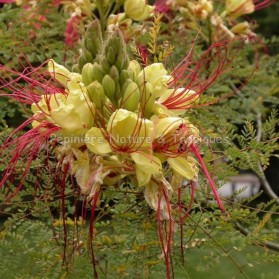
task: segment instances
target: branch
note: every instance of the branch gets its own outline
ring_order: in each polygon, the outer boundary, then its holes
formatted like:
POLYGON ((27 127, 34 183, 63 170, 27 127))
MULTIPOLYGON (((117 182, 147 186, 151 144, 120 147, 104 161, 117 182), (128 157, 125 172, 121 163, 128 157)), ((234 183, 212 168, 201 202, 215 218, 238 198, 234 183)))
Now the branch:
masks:
MULTIPOLYGON (((279 252, 279 244, 277 243, 275 243, 270 241, 266 241, 258 244, 261 246, 269 248, 267 249, 273 250, 279 252)), ((239 222, 235 222, 236 227, 243 235, 248 236, 250 234, 248 230, 242 226, 239 222)))
MULTIPOLYGON (((264 189, 269 196, 269 197, 273 199, 279 204, 279 198, 275 192, 274 192, 269 183, 264 173, 264 171, 260 162, 259 160, 257 163, 258 169, 261 175, 262 184, 264 189)), ((256 138, 257 142, 260 142, 262 134, 262 126, 261 113, 257 113, 257 134, 256 138)))

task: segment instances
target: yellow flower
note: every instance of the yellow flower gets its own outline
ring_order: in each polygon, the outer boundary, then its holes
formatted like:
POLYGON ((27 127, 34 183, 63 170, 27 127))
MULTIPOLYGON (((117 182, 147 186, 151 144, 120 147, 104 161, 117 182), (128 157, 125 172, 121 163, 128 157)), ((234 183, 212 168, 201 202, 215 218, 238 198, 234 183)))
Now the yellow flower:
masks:
POLYGON ((80 74, 73 73, 69 72, 66 68, 56 63, 52 60, 50 60, 48 65, 50 74, 65 87, 65 94, 59 93, 48 95, 43 95, 38 103, 32 105, 32 110, 35 115, 36 122, 33 123, 33 126, 38 125, 38 122, 45 120, 58 126, 62 129, 62 133, 67 134, 72 134, 74 135, 83 134, 92 127, 94 119, 94 108, 87 94, 86 88, 82 82, 81 83, 82 78, 80 74))
POLYGON ((145 119, 139 118, 137 114, 133 112, 123 109, 119 109, 113 113, 108 121, 106 129, 103 129, 94 127, 89 130, 86 135, 87 146, 93 153, 100 154, 105 154, 111 152, 111 150, 121 153, 129 153, 137 151, 144 151, 149 149, 151 142, 153 127, 153 122, 145 119))
POLYGON ((154 150, 155 154, 161 154, 166 155, 166 160, 170 166, 173 171, 178 174, 189 180, 193 180, 198 171, 195 165, 195 161, 190 157, 184 158, 187 156, 188 150, 191 145, 194 141, 198 139, 198 130, 195 126, 183 119, 178 117, 166 117, 160 119, 156 121, 155 126, 155 139, 153 145, 154 150))
POLYGON ((117 154, 125 154, 130 156, 135 165, 135 170, 138 183, 139 186, 143 186, 148 183, 152 175, 160 171, 161 167, 161 161, 152 154, 151 146, 153 135, 154 126, 152 121, 140 118, 136 113, 122 109, 119 109, 111 115, 110 119, 108 122, 106 129, 104 129, 93 127, 87 132, 85 137, 87 148, 92 152, 96 154, 107 154, 114 151, 117 154))
POLYGON ((182 115, 189 106, 198 100, 199 96, 195 91, 183 88, 178 88, 176 89, 169 89, 164 91, 164 92, 158 100, 158 103, 164 105, 167 109, 171 111, 177 115, 182 115))
POLYGON ((94 109, 88 97, 86 92, 77 92, 73 91, 68 94, 65 102, 60 104, 57 108, 51 110, 50 114, 55 124, 62 128, 62 131, 67 134, 83 134, 92 127, 94 119, 94 109))
POLYGON ((68 80, 68 76, 70 75, 70 71, 65 68, 64 66, 60 65, 53 60, 51 58, 48 63, 48 70, 51 75, 59 82, 60 82, 65 88, 68 80))
POLYGON ((170 80, 172 76, 169 76, 167 71, 164 67, 162 63, 153 63, 142 70, 137 77, 136 81, 140 87, 141 87, 147 82, 151 84, 153 88, 153 93, 155 97, 156 98, 160 96, 166 91, 168 87, 167 84, 170 80))
POLYGON ((232 27, 231 30, 234 34, 239 35, 246 35, 253 34, 251 30, 250 25, 247 21, 245 21, 240 23, 239 23, 232 27))
POLYGON ((132 20, 130 18, 126 18, 125 13, 120 13, 116 14, 111 14, 108 19, 107 24, 108 29, 111 31, 113 31, 114 28, 119 26, 123 26, 126 30, 132 23, 132 20))
POLYGON ((132 19, 136 21, 140 21, 144 20, 150 16, 153 11, 154 8, 152 7, 153 6, 147 5, 145 0, 126 0, 124 4, 124 10, 126 15, 132 19))
POLYGON ((226 0, 226 14, 231 18, 236 18, 242 15, 247 14, 254 12, 255 8, 253 1, 254 0, 226 0))
POLYGON ((205 0, 200 0, 196 3, 189 3, 190 5, 191 12, 198 18, 200 18, 204 20, 207 19, 208 15, 212 13, 213 9, 213 6, 211 1, 205 0))

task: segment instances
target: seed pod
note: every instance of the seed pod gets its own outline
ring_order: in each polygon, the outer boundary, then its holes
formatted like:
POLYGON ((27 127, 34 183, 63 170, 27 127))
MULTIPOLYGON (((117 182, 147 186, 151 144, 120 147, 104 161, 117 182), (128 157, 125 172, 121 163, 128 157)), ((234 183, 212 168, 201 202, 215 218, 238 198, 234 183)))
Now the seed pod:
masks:
POLYGON ((94 63, 93 66, 92 74, 93 76, 93 80, 96 80, 101 83, 103 79, 105 74, 104 73, 102 68, 98 63, 94 63))
POLYGON ((105 76, 102 81, 102 84, 106 95, 112 102, 114 101, 115 93, 115 83, 113 79, 109 75, 105 75, 105 76))
POLYGON ((92 63, 88 63, 84 65, 82 69, 82 79, 83 83, 87 86, 94 81, 93 70, 93 65, 92 63))
POLYGON ((87 85, 87 89, 89 97, 91 100, 95 105, 97 109, 101 110, 103 107, 105 103, 105 93, 102 85, 97 81, 93 81, 88 87, 87 85))
POLYGON ((135 111, 137 108, 139 104, 140 96, 140 91, 136 83, 132 81, 128 84, 128 85, 124 93, 123 98, 123 108, 130 111, 135 111))

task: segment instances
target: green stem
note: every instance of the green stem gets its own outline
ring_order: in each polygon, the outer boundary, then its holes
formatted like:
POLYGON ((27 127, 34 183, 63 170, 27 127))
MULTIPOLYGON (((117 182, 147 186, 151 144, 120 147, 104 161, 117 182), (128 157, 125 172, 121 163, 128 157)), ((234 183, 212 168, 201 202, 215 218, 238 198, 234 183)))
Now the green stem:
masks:
POLYGON ((106 18, 104 8, 102 1, 103 0, 97 0, 96 3, 97 8, 99 13, 100 18, 100 22, 102 33, 104 33, 106 22, 106 18))

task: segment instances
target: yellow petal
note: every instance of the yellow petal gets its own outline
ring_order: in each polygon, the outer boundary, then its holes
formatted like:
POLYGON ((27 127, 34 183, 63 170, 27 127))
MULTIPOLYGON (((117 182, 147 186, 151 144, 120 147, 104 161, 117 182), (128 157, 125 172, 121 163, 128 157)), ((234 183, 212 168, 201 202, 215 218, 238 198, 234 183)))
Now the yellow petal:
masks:
POLYGON ((136 165, 136 174, 139 186, 143 186, 147 184, 153 174, 160 172, 161 167, 161 163, 160 159, 159 159, 153 155, 148 154, 150 153, 144 152, 135 152, 137 153, 132 153, 131 156, 136 165))
POLYGON ((94 127, 87 131, 87 132, 85 136, 85 141, 88 149, 92 152, 98 154, 106 154, 111 152, 112 151, 110 147, 109 142, 105 139, 101 129, 94 127))
POLYGON ((134 150, 139 150, 137 149, 145 150, 149 147, 151 143, 151 139, 153 128, 153 122, 149 120, 145 119, 139 118, 137 114, 133 112, 123 109, 119 109, 113 113, 107 125, 107 130, 115 144, 120 147, 126 147, 131 148, 134 150))
POLYGON ((189 180, 191 180, 194 178, 195 174, 195 170, 192 163, 181 157, 177 157, 175 158, 169 158, 167 161, 172 169, 177 173, 185 178, 189 180))
POLYGON ((70 73, 71 72, 64 67, 65 66, 60 65, 53 60, 51 58, 48 63, 48 70, 51 75, 65 87, 66 87, 67 81, 68 81, 68 77, 70 73))
POLYGON ((180 125, 184 123, 184 121, 182 118, 176 117, 166 117, 158 120, 155 127, 155 138, 158 138, 163 136, 167 134, 172 131, 175 131, 180 125))
POLYGON ((71 73, 68 75, 68 79, 66 85, 66 86, 70 92, 76 92, 85 94, 86 92, 86 88, 82 81, 82 76, 80 74, 76 73, 71 73))

